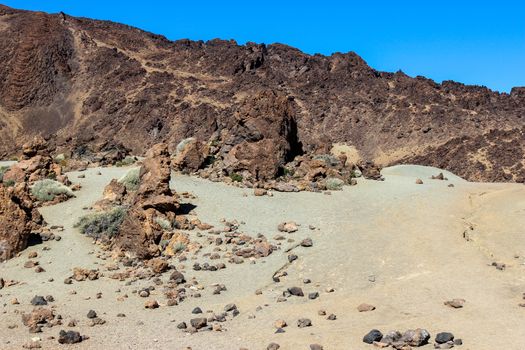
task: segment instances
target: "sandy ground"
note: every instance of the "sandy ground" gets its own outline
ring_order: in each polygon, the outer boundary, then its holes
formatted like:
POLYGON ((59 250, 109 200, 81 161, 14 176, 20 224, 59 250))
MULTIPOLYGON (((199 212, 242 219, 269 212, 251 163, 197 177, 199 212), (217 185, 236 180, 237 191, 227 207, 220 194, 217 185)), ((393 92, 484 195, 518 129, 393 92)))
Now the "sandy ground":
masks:
POLYGON ((239 229, 251 235, 263 233, 270 238, 276 236, 279 222, 293 220, 302 225, 298 231, 287 235, 296 242, 305 237, 313 238, 313 247, 293 249, 300 258, 285 269, 289 274, 278 283, 272 281, 272 274, 287 262, 285 249, 295 244, 284 241, 277 252, 252 264, 228 265, 226 269, 215 272, 191 270, 191 259, 185 271, 186 278, 195 277, 205 287, 200 298, 189 298, 178 306, 168 307, 160 291, 151 294, 162 304, 157 310, 144 310, 144 300, 131 291, 153 284, 144 280, 129 285, 106 278, 67 285, 63 283, 73 267, 100 268, 106 263, 96 257, 98 248, 74 229, 72 224, 101 196, 104 185, 126 172, 124 168, 88 169, 85 179, 77 179, 78 173, 70 173, 70 179, 84 186, 75 199, 40 210, 50 225, 63 225, 62 239, 29 248, 18 257, 0 265, 0 277, 24 282, 1 290, 0 349, 18 349, 34 336, 41 336, 43 349, 69 348, 77 349, 184 349, 190 345, 193 349, 265 349, 271 341, 280 344, 282 349, 309 349, 309 344, 319 343, 326 349, 375 349, 360 340, 372 327, 384 331, 426 327, 434 337, 440 331, 451 331, 465 343, 457 349, 482 350, 495 349, 522 350, 525 336, 525 308, 518 307, 525 288, 525 186, 514 184, 471 184, 447 172, 448 181, 430 180, 430 176, 439 173, 438 169, 414 166, 398 166, 384 170, 385 182, 360 180, 358 185, 328 195, 317 193, 277 193, 272 197, 256 197, 248 190, 185 176, 175 176, 173 182, 175 190, 193 192, 198 198, 191 201, 199 218, 220 228, 220 218, 246 222, 239 229), (91 338, 85 342, 70 346, 61 346, 47 338, 68 327, 54 327, 39 334, 30 334, 21 322, 20 312, 32 310, 30 302, 33 295, 53 295, 56 300, 53 304, 67 323, 72 317, 80 321, 76 329, 91 338), (202 332, 190 335, 176 328, 177 323, 191 319, 193 307, 220 312, 227 303, 236 303, 241 314, 223 325, 225 332, 202 332), (285 302, 275 302, 283 291, 292 286, 301 286, 305 293, 319 291, 319 299, 292 297, 285 302), (23 267, 29 251, 38 251, 40 263, 47 271, 39 274, 23 267), (108 323, 89 328, 86 313, 92 308, 108 323), (467 299, 463 309, 445 307, 442 302, 453 298, 467 299), (275 334, 274 321, 284 319, 289 325, 282 334, 275 334), (212 283, 224 283, 229 290, 219 295, 212 295, 212 283), (361 303, 373 304, 378 309, 360 314, 355 308, 361 303), (298 318, 312 319, 312 327, 298 329, 296 323, 298 318), (337 315, 337 320, 331 321, 317 314, 320 308, 337 315), (494 261, 506 263, 507 267, 503 272, 489 265, 494 261), (10 300, 17 297, 21 305, 11 305, 10 300), (415 178, 423 179, 424 185, 415 185, 415 178), (130 296, 123 301, 116 300, 125 293, 130 296), (303 284, 303 278, 311 278, 312 284, 303 284), (117 313, 126 313, 126 318, 116 318, 117 313), (96 292, 102 292, 102 299, 95 299, 96 292), (335 292, 327 293, 325 288, 333 288, 335 292), (257 289, 262 289, 262 295, 254 294, 257 289), (43 252, 44 245, 52 249, 43 252))

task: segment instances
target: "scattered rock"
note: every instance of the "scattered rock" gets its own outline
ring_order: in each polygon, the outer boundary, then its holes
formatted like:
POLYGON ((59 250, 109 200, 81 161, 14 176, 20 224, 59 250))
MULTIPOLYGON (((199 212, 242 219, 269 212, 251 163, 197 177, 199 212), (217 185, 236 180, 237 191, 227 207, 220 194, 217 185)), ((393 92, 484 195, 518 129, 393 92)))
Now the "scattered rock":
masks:
POLYGON ((436 335, 435 340, 436 343, 441 344, 453 341, 454 340, 454 336, 452 333, 446 332, 441 332, 436 335))
POLYGON ((363 303, 357 307, 357 310, 360 312, 367 312, 372 311, 376 309, 375 306, 369 304, 363 303))
POLYGON ((451 299, 453 300, 446 301, 445 300, 444 305, 454 308, 462 308, 464 304, 466 301, 463 299, 451 299))
POLYGON ((72 330, 68 331, 61 330, 59 333, 58 342, 58 343, 63 344, 71 344, 80 343, 83 339, 79 332, 73 331, 72 330))
POLYGON ((372 329, 371 331, 366 334, 363 338, 363 342, 367 343, 368 344, 372 344, 375 342, 379 342, 383 338, 383 334, 378 330, 376 329, 372 329))
POLYGON ((308 327, 312 326, 312 323, 310 319, 306 318, 302 318, 297 321, 297 326, 300 328, 308 327))

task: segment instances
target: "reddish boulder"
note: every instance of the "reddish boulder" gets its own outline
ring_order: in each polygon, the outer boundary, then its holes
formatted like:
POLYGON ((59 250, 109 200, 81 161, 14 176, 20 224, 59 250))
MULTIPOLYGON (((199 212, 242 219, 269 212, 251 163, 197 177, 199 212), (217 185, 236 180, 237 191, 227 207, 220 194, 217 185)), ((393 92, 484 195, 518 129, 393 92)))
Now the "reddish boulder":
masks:
POLYGON ((22 183, 12 187, 6 187, 0 184, 0 262, 10 258, 27 247, 28 239, 32 231, 37 230, 41 227, 43 220, 40 214, 34 207, 31 199, 28 194, 29 190, 27 184, 22 183))

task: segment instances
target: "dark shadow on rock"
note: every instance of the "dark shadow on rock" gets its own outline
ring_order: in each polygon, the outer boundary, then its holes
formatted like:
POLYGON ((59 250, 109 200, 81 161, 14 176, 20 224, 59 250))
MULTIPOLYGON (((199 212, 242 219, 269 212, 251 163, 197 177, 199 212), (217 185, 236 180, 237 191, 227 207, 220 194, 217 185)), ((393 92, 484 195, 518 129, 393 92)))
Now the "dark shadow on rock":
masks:
POLYGON ((194 208, 198 207, 190 203, 181 203, 179 209, 177 210, 177 214, 184 215, 185 215, 189 214, 194 208))

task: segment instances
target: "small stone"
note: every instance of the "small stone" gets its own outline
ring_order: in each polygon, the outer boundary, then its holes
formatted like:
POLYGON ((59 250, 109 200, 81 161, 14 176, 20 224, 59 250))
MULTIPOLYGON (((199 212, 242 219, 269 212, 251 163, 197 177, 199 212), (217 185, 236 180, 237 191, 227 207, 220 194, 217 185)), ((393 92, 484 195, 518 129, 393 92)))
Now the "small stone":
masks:
POLYGON ((323 350, 323 346, 322 346, 318 344, 310 344, 310 350, 323 350))
POLYGON ((336 320, 336 318, 337 318, 335 314, 330 314, 327 318, 327 320, 336 320))
POLYGON ((184 322, 180 322, 177 326, 178 329, 185 329, 187 328, 187 324, 184 322))
POLYGON ((368 344, 373 344, 374 342, 378 342, 383 338, 383 334, 378 330, 376 329, 372 329, 371 331, 366 334, 363 338, 363 342, 367 343, 368 344))
POLYGON ((204 317, 200 318, 195 318, 190 320, 190 324, 197 330, 207 326, 207 319, 204 317))
POLYGON ((276 343, 273 343, 273 342, 269 344, 266 349, 269 350, 278 350, 280 347, 280 345, 276 343))
POLYGON ((232 304, 228 304, 224 307, 224 311, 227 312, 233 311, 237 309, 237 306, 235 304, 231 303, 232 304))
POLYGON ((462 308, 464 304, 466 301, 463 299, 451 299, 453 300, 446 301, 445 300, 444 305, 449 306, 453 308, 462 308))
POLYGON ((308 298, 312 300, 317 299, 319 297, 319 293, 317 292, 312 292, 308 294, 308 298))
POLYGON ((419 329, 413 330, 409 330, 404 333, 401 339, 404 342, 411 346, 415 346, 416 347, 421 346, 427 344, 429 339, 430 339, 430 335, 428 331, 427 330, 418 328, 419 329))
POLYGON ((303 247, 311 247, 313 246, 313 242, 311 238, 307 238, 303 240, 302 240, 300 244, 303 247))
POLYGON ((61 330, 59 334, 58 341, 58 343, 63 344, 71 344, 78 343, 82 341, 82 337, 79 332, 73 331, 67 331, 61 330))
POLYGON ((31 299, 31 304, 35 306, 47 305, 48 304, 44 297, 42 296, 34 296, 32 300, 31 299))
POLYGON ((442 333, 438 333, 435 338, 435 342, 439 344, 448 343, 446 342, 452 341, 454 340, 454 336, 452 333, 446 332, 440 332, 442 333))
POLYGON ((298 256, 294 254, 289 254, 287 258, 288 258, 288 260, 290 263, 298 259, 298 256))
POLYGON ((277 320, 274 325, 275 325, 276 328, 283 328, 287 326, 287 323, 283 320, 277 320))
POLYGON ((297 321, 297 326, 300 328, 308 327, 312 326, 311 320, 306 318, 302 318, 297 321))
POLYGON ((96 318, 97 317, 97 313, 93 310, 89 310, 89 312, 87 314, 87 318, 92 319, 96 318))
POLYGON ((369 304, 363 303, 357 307, 357 310, 360 312, 367 312, 375 310, 375 306, 369 304))
POLYGON ((200 307, 196 307, 192 310, 192 314, 201 314, 202 312, 201 308, 200 307))
POLYGON ((415 183, 418 184, 423 184, 423 181, 422 180, 418 178, 419 179, 416 179, 415 183))
POLYGON ((148 300, 150 301, 146 301, 145 306, 146 309, 154 309, 159 308, 159 305, 157 301, 155 300, 148 300))
POLYGON ((150 296, 150 292, 147 290, 141 290, 138 294, 140 297, 145 298, 149 297, 150 296))
POLYGON ((291 295, 303 297, 304 295, 304 294, 301 288, 297 287, 290 287, 292 288, 288 288, 287 290, 291 295))

